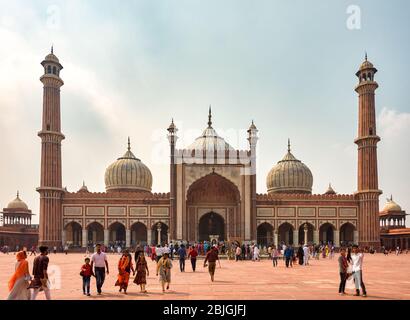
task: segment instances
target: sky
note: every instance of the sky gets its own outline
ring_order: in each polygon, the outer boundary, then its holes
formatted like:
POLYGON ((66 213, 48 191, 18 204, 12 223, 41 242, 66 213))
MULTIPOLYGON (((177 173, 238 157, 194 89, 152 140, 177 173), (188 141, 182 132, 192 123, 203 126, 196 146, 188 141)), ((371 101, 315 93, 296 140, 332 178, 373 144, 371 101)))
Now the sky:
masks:
POLYGON ((287 139, 291 139, 292 153, 310 168, 314 176, 313 193, 324 193, 330 183, 339 194, 353 194, 357 189, 357 148, 353 141, 356 137, 358 112, 355 75, 367 51, 369 59, 378 69, 376 80, 380 86, 376 93, 377 133, 382 139, 378 146, 379 184, 384 193, 379 199, 382 208, 390 194, 410 214, 410 105, 409 74, 410 2, 405 0, 295 1, 251 0, 158 0, 114 1, 90 0, 50 1, 0 0, 0 208, 6 207, 19 189, 21 197, 38 217, 39 195, 35 190, 40 180, 40 139, 37 134, 41 127, 42 85, 39 79, 43 71, 41 63, 53 43, 55 52, 64 68, 60 75, 66 84, 61 88, 62 130, 66 137, 63 143, 63 185, 70 191, 78 191, 84 180, 90 191, 104 192, 104 170, 126 151, 127 137, 131 137, 132 152, 149 167, 153 174, 153 192, 169 192, 169 151, 166 129, 173 117, 179 130, 178 148, 189 145, 206 127, 208 108, 212 104, 214 129, 235 148, 247 149, 246 131, 253 119, 259 130, 257 173, 257 193, 266 193, 266 177, 269 171, 286 153, 287 139))

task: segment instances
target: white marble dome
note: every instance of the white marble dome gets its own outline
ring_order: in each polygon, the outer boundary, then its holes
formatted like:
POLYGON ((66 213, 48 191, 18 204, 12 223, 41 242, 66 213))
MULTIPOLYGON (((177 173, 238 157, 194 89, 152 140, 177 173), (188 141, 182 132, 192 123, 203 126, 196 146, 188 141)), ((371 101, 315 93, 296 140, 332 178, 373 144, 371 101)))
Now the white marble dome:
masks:
POLYGON ((273 167, 268 174, 266 182, 267 184, 268 193, 312 193, 313 176, 309 168, 299 160, 295 158, 291 152, 289 144, 287 155, 273 167))
POLYGON ((105 176, 106 191, 144 191, 151 192, 152 186, 152 176, 151 172, 147 166, 131 152, 130 143, 129 143, 127 152, 123 156, 119 158, 106 169, 105 176))

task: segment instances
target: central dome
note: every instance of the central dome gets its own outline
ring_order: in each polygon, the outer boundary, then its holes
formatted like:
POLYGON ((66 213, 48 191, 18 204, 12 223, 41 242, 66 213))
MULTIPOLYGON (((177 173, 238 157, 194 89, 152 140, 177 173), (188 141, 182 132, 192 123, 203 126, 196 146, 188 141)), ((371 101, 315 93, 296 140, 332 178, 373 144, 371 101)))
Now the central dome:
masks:
POLYGON ((309 168, 299 160, 294 157, 290 149, 290 141, 288 147, 288 152, 282 160, 278 162, 278 164, 271 169, 267 177, 267 185, 268 193, 312 193, 313 177, 309 168))
POLYGON ((130 142, 128 139, 128 150, 123 156, 119 158, 106 169, 105 176, 105 183, 107 192, 110 191, 144 191, 151 192, 152 184, 152 175, 148 167, 144 164, 131 152, 130 142))
POLYGON ((189 150, 212 151, 232 151, 235 149, 229 145, 222 137, 220 137, 212 126, 212 118, 211 107, 209 110, 208 123, 208 127, 205 129, 200 137, 196 138, 194 142, 185 149, 189 150))

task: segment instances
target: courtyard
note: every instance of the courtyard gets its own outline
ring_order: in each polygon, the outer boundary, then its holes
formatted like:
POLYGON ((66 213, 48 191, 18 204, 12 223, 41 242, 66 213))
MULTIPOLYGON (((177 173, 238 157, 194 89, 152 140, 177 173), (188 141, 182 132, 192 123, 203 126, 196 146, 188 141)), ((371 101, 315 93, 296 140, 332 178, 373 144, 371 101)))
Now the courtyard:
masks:
MULTIPOLYGON (((300 299, 309 300, 347 300, 380 299, 384 300, 399 299, 410 299, 410 273, 408 267, 410 263, 410 254, 394 255, 366 254, 364 261, 364 279, 368 294, 367 298, 353 296, 353 290, 346 290, 349 294, 345 296, 339 296, 338 292, 339 278, 337 260, 337 254, 333 260, 328 259, 310 260, 310 265, 305 267, 297 265, 288 269, 284 266, 284 261, 280 260, 277 268, 273 268, 271 260, 262 260, 262 262, 221 260, 221 268, 217 267, 215 280, 212 284, 206 268, 203 268, 203 259, 198 260, 196 273, 192 272, 190 261, 186 261, 186 272, 180 273, 178 260, 173 260, 172 281, 170 291, 163 295, 158 278, 155 274, 155 268, 156 264, 149 259, 149 266, 150 274, 147 278, 147 294, 139 294, 139 286, 135 285, 131 277, 127 296, 118 292, 118 287, 114 286, 117 275, 118 254, 108 254, 110 273, 105 280, 102 296, 97 296, 95 288, 95 277, 91 283, 91 297, 82 296, 82 282, 79 272, 84 259, 84 254, 72 253, 67 255, 50 253, 49 273, 53 279, 53 285, 57 287, 52 290, 52 298, 63 300, 110 300, 114 299, 123 300, 127 299, 146 300, 249 300, 253 299, 268 300, 296 300, 300 299)), ((7 283, 14 270, 15 257, 12 253, 8 255, 0 254, 0 299, 4 299, 8 296, 7 283)), ((30 273, 32 270, 34 256, 29 257, 30 273)), ((44 295, 39 293, 39 299, 44 299, 44 295)))

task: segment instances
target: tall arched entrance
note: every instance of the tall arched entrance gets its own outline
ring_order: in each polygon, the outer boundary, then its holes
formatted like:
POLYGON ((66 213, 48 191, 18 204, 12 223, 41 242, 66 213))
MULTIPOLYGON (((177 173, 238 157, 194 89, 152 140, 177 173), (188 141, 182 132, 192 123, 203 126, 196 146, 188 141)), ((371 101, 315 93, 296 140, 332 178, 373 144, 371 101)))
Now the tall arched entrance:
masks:
POLYGON ((109 228, 110 240, 111 243, 123 245, 125 244, 126 237, 125 226, 122 224, 118 222, 114 222, 109 228))
POLYGON ((104 242, 104 230, 103 226, 99 223, 98 222, 94 222, 87 226, 88 243, 89 245, 94 244, 103 244, 104 242))
POLYGON ((265 223, 260 224, 257 228, 257 243, 258 245, 267 246, 273 243, 273 228, 271 224, 265 222, 265 223))
POLYGON ((164 245, 164 244, 168 243, 168 227, 165 223, 161 222, 158 222, 151 227, 151 238, 153 242, 154 245, 160 244, 164 245))
POLYGON ((293 245, 293 230, 294 230, 293 226, 289 223, 286 222, 286 223, 281 224, 278 229, 278 238, 279 244, 283 244, 288 245, 290 244, 293 245))
POLYGON ((299 240, 299 244, 305 244, 305 225, 307 229, 307 244, 311 244, 313 243, 313 239, 314 227, 312 224, 308 223, 303 223, 299 228, 299 237, 298 235, 299 240))
POLYGON ((131 245, 134 246, 139 244, 143 245, 147 244, 147 230, 146 226, 142 223, 141 222, 137 222, 131 226, 131 245))
POLYGON ((210 236, 218 236, 219 241, 225 240, 225 223, 223 217, 218 214, 214 212, 210 212, 201 217, 199 224, 199 228, 198 241, 211 241, 210 236))
POLYGON ((186 228, 184 229, 185 236, 188 241, 200 241, 209 240, 209 235, 219 235, 219 240, 229 240, 235 238, 243 238, 244 220, 241 216, 240 199, 240 193, 236 185, 226 178, 214 172, 213 172, 192 183, 187 192, 187 210, 185 224, 186 228))
POLYGON ((66 225, 65 229, 65 233, 66 243, 74 247, 81 247, 82 245, 82 228, 80 224, 76 222, 73 221, 66 225))
POLYGON ((342 225, 340 229, 340 241, 342 246, 347 246, 353 244, 354 244, 354 235, 355 227, 350 223, 346 223, 342 225))
POLYGON ((319 241, 324 244, 333 243, 334 241, 334 229, 333 225, 329 223, 324 223, 326 224, 321 225, 319 231, 319 241))

